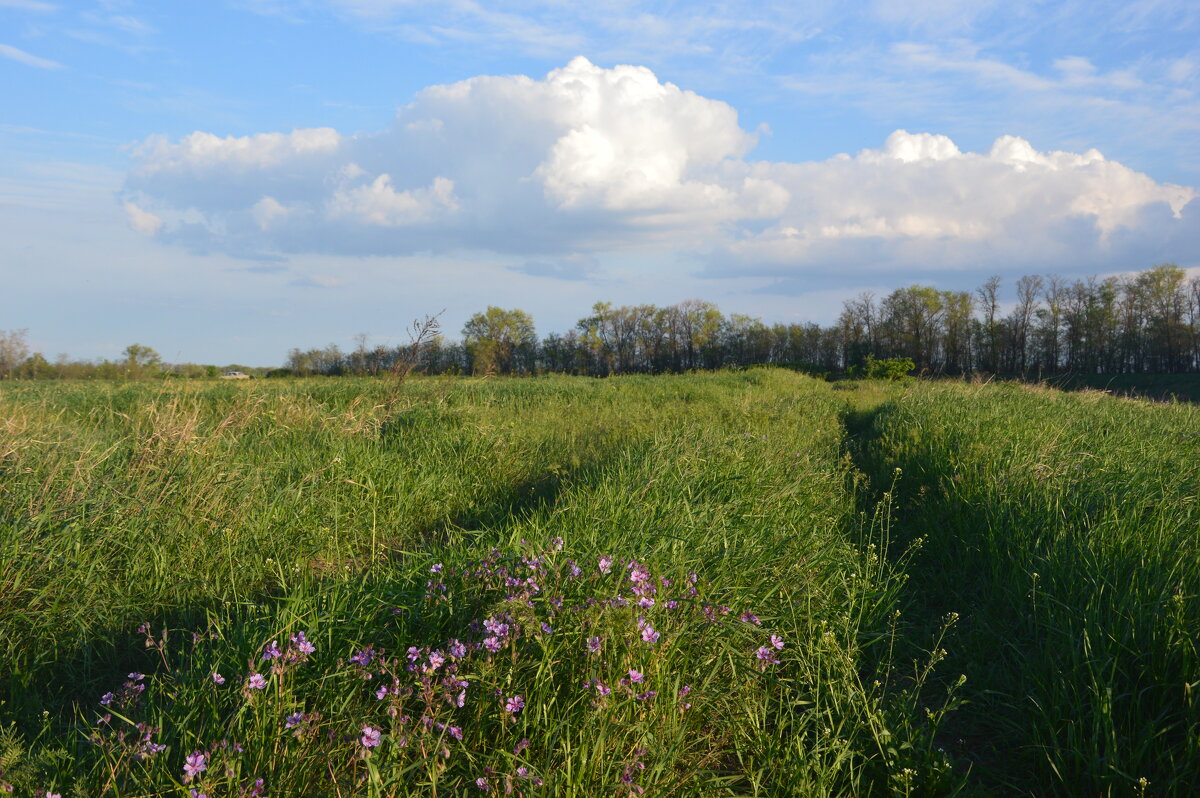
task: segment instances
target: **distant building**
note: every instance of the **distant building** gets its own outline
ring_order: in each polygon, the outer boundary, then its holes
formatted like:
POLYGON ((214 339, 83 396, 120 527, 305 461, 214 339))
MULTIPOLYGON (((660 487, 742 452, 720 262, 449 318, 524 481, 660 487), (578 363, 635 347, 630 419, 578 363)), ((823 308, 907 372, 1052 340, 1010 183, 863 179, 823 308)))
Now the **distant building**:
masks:
POLYGON ((219 377, 222 379, 233 379, 237 380, 246 379, 251 379, 251 376, 239 371, 226 371, 219 377))

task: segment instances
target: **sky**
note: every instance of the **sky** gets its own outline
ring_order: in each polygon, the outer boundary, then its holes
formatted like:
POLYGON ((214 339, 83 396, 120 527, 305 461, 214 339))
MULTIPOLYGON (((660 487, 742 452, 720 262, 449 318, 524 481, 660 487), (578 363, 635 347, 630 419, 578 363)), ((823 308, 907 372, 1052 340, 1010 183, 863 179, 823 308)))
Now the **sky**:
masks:
POLYGON ((998 274, 1008 294, 1021 274, 1106 275, 1172 262, 1200 274, 1200 6, 1192 0, 770 2, 743 2, 306 0, 208 0, 199 4, 129 0, 0 0, 0 330, 28 328, 31 345, 48 357, 115 358, 134 341, 154 348, 169 362, 280 364, 291 347, 344 346, 364 332, 372 344, 404 344, 411 321, 437 312, 449 337, 488 304, 527 310, 542 334, 567 331, 597 302, 669 304, 694 297, 773 322, 834 321, 844 299, 918 283, 969 291, 998 274))

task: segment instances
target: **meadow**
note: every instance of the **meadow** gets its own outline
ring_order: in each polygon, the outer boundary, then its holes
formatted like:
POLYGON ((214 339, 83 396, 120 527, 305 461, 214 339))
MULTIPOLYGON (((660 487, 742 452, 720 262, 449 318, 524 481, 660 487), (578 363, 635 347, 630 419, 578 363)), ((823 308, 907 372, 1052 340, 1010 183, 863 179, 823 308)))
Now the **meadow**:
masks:
POLYGON ((1200 780, 1200 599, 1198 519, 1200 416, 1195 409, 1014 385, 829 383, 777 369, 657 377, 411 378, 401 386, 366 378, 215 382, 7 383, 0 386, 0 789, 33 796, 627 795, 1187 795, 1200 780))

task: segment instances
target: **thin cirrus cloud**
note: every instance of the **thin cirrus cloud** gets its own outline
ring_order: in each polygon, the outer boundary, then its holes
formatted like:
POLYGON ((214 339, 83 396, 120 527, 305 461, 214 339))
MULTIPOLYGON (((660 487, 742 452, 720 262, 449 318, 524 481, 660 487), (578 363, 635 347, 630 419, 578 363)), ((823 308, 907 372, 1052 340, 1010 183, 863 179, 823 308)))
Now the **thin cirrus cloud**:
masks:
MULTIPOLYGON (((609 253, 684 252, 709 276, 796 279, 808 271, 832 266, 860 270, 1054 267, 1086 270, 1132 257, 1131 268, 1161 257, 1183 261, 1200 259, 1200 206, 1195 189, 1157 181, 1097 152, 1041 152, 1021 137, 1003 135, 985 152, 964 152, 946 136, 897 130, 879 148, 802 163, 751 160, 758 137, 742 128, 732 106, 661 81, 645 67, 601 68, 581 57, 541 78, 484 76, 422 90, 383 132, 347 135, 327 127, 231 138, 200 132, 178 139, 151 137, 138 146, 122 197, 131 226, 168 243, 260 259, 309 253, 352 255, 488 252, 524 260, 516 272, 556 279, 595 279, 601 275, 596 258, 609 253)), ((1082 63, 1070 63, 1063 72, 1087 73, 1082 63)))
POLYGON ((34 55, 18 48, 5 44, 0 44, 0 55, 9 59, 28 66, 43 69, 55 70, 66 68, 61 63, 34 55))
POLYGON ((0 8, 6 8, 29 12, 42 13, 51 13, 59 10, 56 5, 38 0, 0 0, 0 8))

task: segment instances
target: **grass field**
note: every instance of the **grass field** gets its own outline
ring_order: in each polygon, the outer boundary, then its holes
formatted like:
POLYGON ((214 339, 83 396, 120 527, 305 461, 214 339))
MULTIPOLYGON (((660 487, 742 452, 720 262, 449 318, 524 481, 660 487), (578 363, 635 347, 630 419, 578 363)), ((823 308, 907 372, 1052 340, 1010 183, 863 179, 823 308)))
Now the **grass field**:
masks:
POLYGON ((719 795, 1186 794, 1200 779, 1198 510, 1200 418, 1195 410, 1007 385, 824 383, 779 369, 672 377, 409 380, 401 393, 370 379, 226 383, 5 384, 0 390, 0 780, 21 795, 719 795))

